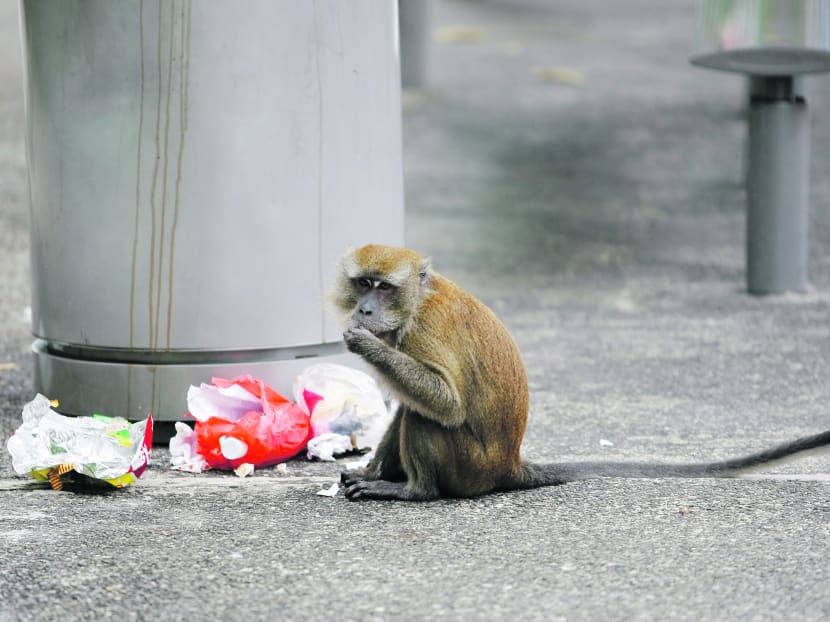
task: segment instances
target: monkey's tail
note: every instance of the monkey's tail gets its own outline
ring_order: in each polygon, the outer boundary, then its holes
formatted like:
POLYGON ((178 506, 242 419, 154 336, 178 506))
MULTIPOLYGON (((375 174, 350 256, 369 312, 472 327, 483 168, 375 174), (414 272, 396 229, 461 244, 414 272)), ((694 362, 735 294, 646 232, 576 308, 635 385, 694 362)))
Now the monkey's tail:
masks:
POLYGON ((531 488, 558 485, 580 480, 605 477, 628 478, 682 478, 729 477, 756 467, 770 464, 809 450, 830 446, 830 430, 778 445, 770 449, 737 458, 707 463, 664 463, 616 462, 582 462, 543 464, 523 463, 521 472, 511 487, 518 488, 531 488))

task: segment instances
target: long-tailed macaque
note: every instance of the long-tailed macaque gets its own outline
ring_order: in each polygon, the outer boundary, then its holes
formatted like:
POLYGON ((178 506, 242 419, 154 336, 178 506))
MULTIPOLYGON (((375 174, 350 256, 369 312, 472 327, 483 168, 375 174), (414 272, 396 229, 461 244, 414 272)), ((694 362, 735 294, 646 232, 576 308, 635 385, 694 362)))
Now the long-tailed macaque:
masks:
POLYGON ((521 461, 520 449, 528 414, 529 395, 525 369, 518 349, 507 329, 483 303, 431 269, 429 260, 411 250, 371 244, 350 253, 343 259, 335 303, 348 316, 344 338, 348 348, 369 363, 401 404, 367 469, 342 473, 347 499, 431 500, 440 497, 470 497, 492 492, 561 484, 592 477, 713 477, 726 476, 801 452, 830 444, 830 431, 786 443, 766 451, 731 460, 699 464, 589 463, 534 464, 521 461))

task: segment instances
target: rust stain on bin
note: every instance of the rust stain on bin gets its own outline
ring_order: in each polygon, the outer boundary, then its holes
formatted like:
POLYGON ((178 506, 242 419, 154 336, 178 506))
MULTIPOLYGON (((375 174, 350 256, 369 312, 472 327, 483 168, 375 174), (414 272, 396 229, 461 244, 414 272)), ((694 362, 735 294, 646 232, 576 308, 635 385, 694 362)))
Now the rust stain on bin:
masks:
POLYGON ((175 50, 174 42, 175 2, 170 2, 170 27, 167 58, 167 82, 165 98, 165 110, 163 160, 164 167, 162 177, 161 205, 158 256, 158 277, 155 304, 154 324, 155 328, 152 347, 158 350, 160 327, 160 315, 162 292, 162 280, 164 261, 165 231, 168 190, 169 148, 171 109, 171 98, 173 78, 173 62, 175 50))
POLYGON ((158 183, 158 177, 161 146, 161 114, 162 92, 162 36, 163 30, 162 7, 162 1, 159 0, 158 9, 157 56, 157 85, 155 140, 155 155, 150 198, 151 222, 151 228, 148 300, 149 347, 152 348, 155 329, 153 320, 154 306, 154 300, 153 296, 155 277, 156 219, 156 194, 158 183))
POLYGON ((136 176, 134 231, 132 249, 131 272, 131 282, 129 320, 129 348, 134 347, 135 329, 135 300, 136 276, 141 197, 141 173, 144 113, 145 70, 144 47, 144 0, 139 1, 139 39, 140 61, 139 96, 139 115, 137 141, 136 176))
POLYGON ((168 294, 167 317, 166 347, 169 351, 171 345, 171 336, 174 282, 175 243, 179 219, 180 203, 180 191, 182 176, 182 170, 186 133, 188 125, 188 95, 191 27, 191 0, 185 0, 182 7, 180 68, 179 111, 180 118, 179 129, 179 148, 177 158, 173 220, 171 231, 168 266, 168 294))
POLYGON ((139 2, 139 53, 140 57, 139 100, 134 229, 132 251, 129 322, 129 348, 135 348, 137 335, 136 307, 138 284, 138 267, 143 247, 140 234, 143 212, 149 211, 149 241, 147 289, 147 348, 171 350, 172 333, 175 250, 181 203, 181 186, 186 134, 188 125, 190 48, 192 8, 190 0, 166 4, 159 0, 156 36, 156 58, 154 63, 145 46, 145 0, 139 2), (154 144, 155 148, 150 186, 146 192, 142 192, 145 150, 143 132, 149 117, 145 110, 148 79, 156 79, 154 144), (170 142, 176 113, 178 113, 178 145, 170 142), (166 331, 162 343, 162 330, 165 284, 166 288, 166 331), (178 105, 174 104, 176 83, 178 82, 178 105), (171 183, 171 166, 175 166, 175 181, 171 183), (177 149, 175 164, 171 154, 172 149, 177 149), (169 11, 169 25, 165 16, 168 5, 169 11), (172 217, 168 214, 172 202, 172 217))

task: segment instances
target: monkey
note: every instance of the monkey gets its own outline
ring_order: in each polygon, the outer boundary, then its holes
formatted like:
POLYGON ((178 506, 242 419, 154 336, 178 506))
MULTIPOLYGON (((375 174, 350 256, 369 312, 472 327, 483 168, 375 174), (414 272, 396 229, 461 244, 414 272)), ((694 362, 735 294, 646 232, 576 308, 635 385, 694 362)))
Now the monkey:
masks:
POLYGON ((830 445, 830 430, 792 441, 758 453, 718 462, 682 464, 615 462, 584 462, 539 464, 523 461, 520 452, 529 410, 529 389, 524 365, 518 346, 506 327, 486 305, 431 268, 431 260, 410 249, 370 244, 348 253, 341 261, 333 301, 345 317, 344 339, 347 349, 362 358, 396 399, 398 407, 367 468, 341 473, 346 498, 353 501, 373 499, 417 501, 474 497, 488 493, 558 485, 596 477, 662 478, 669 477, 727 477, 804 451, 830 445))

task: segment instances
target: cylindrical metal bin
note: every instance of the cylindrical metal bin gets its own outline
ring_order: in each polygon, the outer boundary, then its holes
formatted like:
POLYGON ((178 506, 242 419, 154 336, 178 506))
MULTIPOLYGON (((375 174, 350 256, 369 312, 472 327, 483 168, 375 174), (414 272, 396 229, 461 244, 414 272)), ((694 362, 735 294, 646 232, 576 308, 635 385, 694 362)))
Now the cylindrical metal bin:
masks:
POLYGON ((176 420, 184 414, 186 387, 218 375, 255 374, 284 393, 311 356, 346 361, 339 325, 326 304, 326 292, 338 258, 346 248, 372 241, 399 244, 404 239, 397 17, 395 0, 198 2, 179 0, 112 2, 108 0, 22 0, 32 241, 33 319, 36 389, 61 401, 62 410, 75 414, 101 412, 139 418, 152 411, 159 420, 176 420))
POLYGON ((694 53, 690 62, 703 67, 760 76, 764 75, 780 77, 827 71, 830 64, 830 5, 827 0, 699 0, 694 53))

